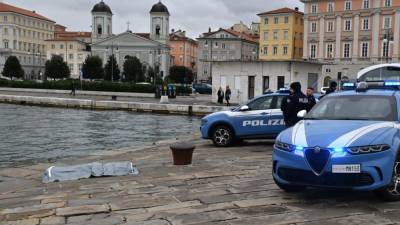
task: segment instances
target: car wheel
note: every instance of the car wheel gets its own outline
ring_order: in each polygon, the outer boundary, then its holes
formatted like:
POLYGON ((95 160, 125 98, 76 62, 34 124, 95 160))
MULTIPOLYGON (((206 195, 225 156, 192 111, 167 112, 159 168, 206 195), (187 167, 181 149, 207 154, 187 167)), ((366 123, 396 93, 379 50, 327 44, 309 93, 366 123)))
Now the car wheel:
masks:
POLYGON ((400 199, 400 156, 398 156, 396 160, 394 165, 392 179, 391 178, 391 183, 387 186, 383 188, 376 191, 375 193, 381 198, 386 201, 399 201, 400 199))
POLYGON ((292 192, 299 192, 305 190, 306 188, 305 186, 295 185, 283 184, 279 182, 275 179, 274 180, 274 181, 279 188, 284 191, 289 193, 292 192))
POLYGON ((234 139, 234 134, 232 130, 232 129, 227 126, 217 126, 214 130, 213 128, 212 138, 214 145, 218 147, 227 147, 229 146, 233 143, 234 139))

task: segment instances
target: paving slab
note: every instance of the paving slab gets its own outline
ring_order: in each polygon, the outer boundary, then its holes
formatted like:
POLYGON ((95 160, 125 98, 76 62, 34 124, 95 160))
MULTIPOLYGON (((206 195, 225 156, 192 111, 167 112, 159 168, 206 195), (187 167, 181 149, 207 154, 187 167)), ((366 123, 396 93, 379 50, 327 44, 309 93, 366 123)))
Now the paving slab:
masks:
POLYGON ((21 174, 9 173, 13 168, 0 170, 0 224, 24 224, 28 225, 61 224, 88 225, 94 224, 115 225, 125 224, 172 225, 202 225, 213 224, 217 225, 270 224, 395 224, 400 222, 400 202, 387 203, 380 200, 370 193, 360 192, 310 189, 300 193, 285 193, 275 185, 271 175, 272 165, 272 142, 245 142, 239 146, 228 148, 216 148, 207 141, 196 140, 195 158, 191 166, 173 166, 169 146, 173 141, 154 146, 150 146, 138 151, 115 152, 111 154, 62 160, 55 163, 57 165, 71 165, 96 161, 112 161, 131 160, 138 168, 140 172, 139 176, 110 177, 46 184, 39 183, 43 172, 40 168, 51 166, 43 164, 21 168, 21 174))

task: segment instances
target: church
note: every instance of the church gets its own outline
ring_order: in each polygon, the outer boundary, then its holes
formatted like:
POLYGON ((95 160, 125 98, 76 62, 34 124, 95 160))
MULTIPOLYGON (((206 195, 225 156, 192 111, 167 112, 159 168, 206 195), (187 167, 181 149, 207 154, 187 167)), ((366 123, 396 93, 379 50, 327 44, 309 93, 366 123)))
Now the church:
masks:
POLYGON ((115 55, 118 64, 122 72, 122 69, 126 56, 136 56, 146 67, 159 68, 159 76, 163 78, 169 75, 170 61, 169 32, 169 20, 170 14, 167 7, 160 1, 157 4, 153 5, 150 11, 150 33, 134 33, 128 29, 126 32, 115 35, 113 33, 113 14, 111 9, 103 0, 94 6, 91 12, 92 14, 92 26, 91 47, 92 55, 98 55, 103 61, 104 66, 111 55, 115 55))

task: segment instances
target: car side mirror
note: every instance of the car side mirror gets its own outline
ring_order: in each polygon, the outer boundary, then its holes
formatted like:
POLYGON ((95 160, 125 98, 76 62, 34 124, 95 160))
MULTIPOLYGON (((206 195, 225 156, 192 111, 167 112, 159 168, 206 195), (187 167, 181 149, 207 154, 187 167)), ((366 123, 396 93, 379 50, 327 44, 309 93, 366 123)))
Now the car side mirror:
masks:
POLYGON ((297 117, 300 118, 304 118, 306 116, 307 112, 306 110, 301 110, 303 111, 298 112, 297 117))
POLYGON ((240 110, 241 111, 248 111, 249 109, 250 108, 246 105, 245 105, 241 107, 240 110))

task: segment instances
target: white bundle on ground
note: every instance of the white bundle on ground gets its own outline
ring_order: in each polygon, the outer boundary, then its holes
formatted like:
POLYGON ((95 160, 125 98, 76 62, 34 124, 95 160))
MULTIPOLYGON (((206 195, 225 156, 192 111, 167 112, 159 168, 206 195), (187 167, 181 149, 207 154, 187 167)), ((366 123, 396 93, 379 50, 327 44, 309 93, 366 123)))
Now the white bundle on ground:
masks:
POLYGON ((105 163, 95 162, 93 163, 80 165, 61 167, 51 167, 46 170, 42 179, 43 183, 47 183, 65 181, 72 181, 81 179, 85 179, 93 177, 114 176, 139 175, 138 169, 134 166, 132 162, 119 162, 105 163))

